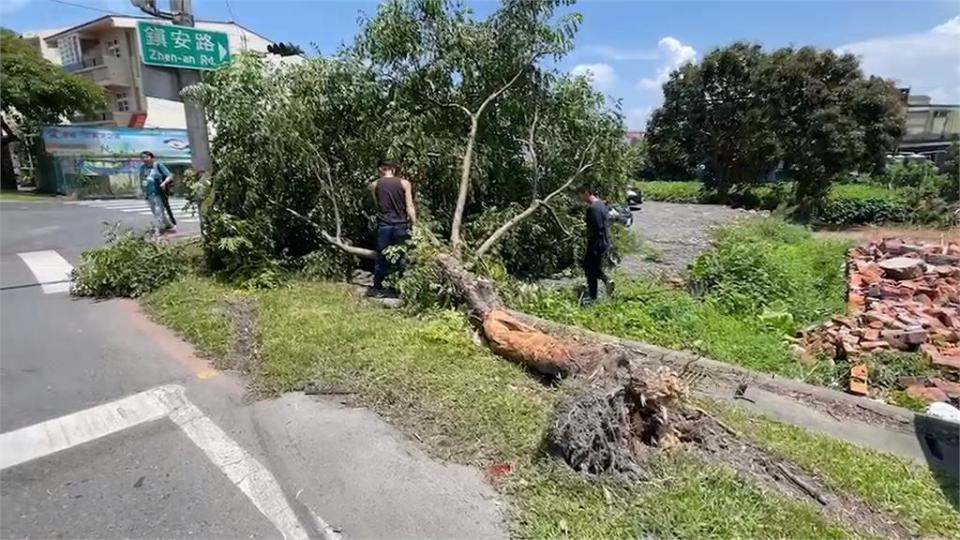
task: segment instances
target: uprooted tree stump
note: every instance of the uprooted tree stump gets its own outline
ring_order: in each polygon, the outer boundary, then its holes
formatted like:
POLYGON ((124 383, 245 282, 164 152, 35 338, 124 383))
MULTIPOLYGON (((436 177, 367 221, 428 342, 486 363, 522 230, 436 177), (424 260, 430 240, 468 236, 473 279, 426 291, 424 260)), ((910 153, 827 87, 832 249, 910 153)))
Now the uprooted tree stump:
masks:
POLYGON ((574 470, 590 475, 609 474, 627 481, 642 481, 648 478, 651 459, 668 452, 681 451, 692 453, 710 461, 722 463, 768 488, 788 496, 813 502, 832 518, 857 524, 864 533, 891 538, 910 538, 912 533, 889 515, 874 510, 859 500, 829 487, 825 482, 761 448, 755 441, 743 436, 704 410, 690 404, 688 386, 675 372, 664 366, 654 369, 639 364, 621 347, 580 340, 543 331, 521 320, 506 308, 491 281, 474 276, 454 257, 442 253, 437 259, 445 275, 469 309, 472 322, 481 329, 490 346, 498 355, 543 374, 576 377, 575 388, 557 408, 548 441, 551 452, 560 457, 574 470))

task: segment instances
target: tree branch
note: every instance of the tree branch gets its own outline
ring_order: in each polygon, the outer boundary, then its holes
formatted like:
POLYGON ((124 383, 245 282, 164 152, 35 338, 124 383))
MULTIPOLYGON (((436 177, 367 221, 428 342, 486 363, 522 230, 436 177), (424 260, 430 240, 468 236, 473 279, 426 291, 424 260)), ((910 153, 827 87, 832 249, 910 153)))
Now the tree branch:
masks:
POLYGON ((567 238, 571 237, 573 233, 566 228, 553 206, 547 203, 541 201, 541 206, 548 210, 563 234, 567 238))
POLYGON ((565 190, 584 172, 593 166, 593 163, 585 163, 585 159, 596 141, 596 136, 590 142, 581 156, 580 163, 578 169, 569 177, 565 183, 542 199, 534 199, 526 209, 506 222, 493 232, 481 245, 477 250, 476 256, 480 257, 486 254, 506 233, 535 212, 542 205, 546 204, 554 197, 565 190))
POLYGON ((451 230, 450 243, 454 256, 458 258, 462 255, 463 241, 461 235, 461 227, 470 185, 470 172, 479 122, 480 117, 487 106, 515 84, 526 70, 530 63, 536 59, 539 54, 535 54, 526 62, 508 82, 492 93, 484 100, 476 111, 471 114, 465 107, 459 106, 469 113, 471 124, 461 168, 461 179, 458 191, 457 202, 453 216, 451 230))
POLYGON ((347 253, 361 258, 373 260, 377 258, 377 253, 372 250, 351 245, 347 243, 340 238, 329 234, 319 225, 307 217, 288 207, 284 206, 284 208, 287 212, 313 226, 325 241, 347 253))
POLYGON ((490 103, 496 99, 518 81, 520 77, 526 70, 528 66, 539 55, 534 55, 529 61, 522 65, 515 75, 505 84, 488 96, 481 104, 475 113, 478 117, 490 103))

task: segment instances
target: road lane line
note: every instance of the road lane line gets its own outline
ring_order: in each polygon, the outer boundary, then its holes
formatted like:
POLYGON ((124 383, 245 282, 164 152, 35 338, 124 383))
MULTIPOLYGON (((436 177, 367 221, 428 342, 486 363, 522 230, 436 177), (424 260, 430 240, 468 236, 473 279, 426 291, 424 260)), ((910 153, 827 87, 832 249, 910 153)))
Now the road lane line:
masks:
POLYGON ((28 267, 42 288, 44 294, 49 294, 69 292, 70 288, 72 265, 58 253, 52 250, 17 253, 28 267))
MULTIPOLYGON (((277 529, 285 539, 293 540, 310 539, 310 532, 302 525, 272 473, 185 397, 185 390, 182 385, 173 384, 158 387, 110 402, 16 430, 0 434, 0 470, 50 455, 103 437, 146 422, 169 418, 254 505, 277 529)), ((315 528, 324 540, 339 540, 341 535, 307 507, 315 528)))
MULTIPOLYGON (((310 535, 303 526, 290 506, 278 483, 271 473, 256 459, 234 441, 195 406, 183 398, 180 403, 171 408, 170 419, 179 426, 183 431, 205 454, 251 501, 261 512, 281 533, 285 539, 293 540, 308 539, 310 535)), ((337 538, 336 534, 327 527, 321 531, 326 538, 337 538)), ((317 518, 318 525, 324 522, 317 518)))
POLYGON ((172 386, 159 387, 114 401, 9 432, 0 434, 0 470, 49 455, 120 431, 142 423, 164 418, 169 412, 169 408, 161 396, 172 391, 172 386))

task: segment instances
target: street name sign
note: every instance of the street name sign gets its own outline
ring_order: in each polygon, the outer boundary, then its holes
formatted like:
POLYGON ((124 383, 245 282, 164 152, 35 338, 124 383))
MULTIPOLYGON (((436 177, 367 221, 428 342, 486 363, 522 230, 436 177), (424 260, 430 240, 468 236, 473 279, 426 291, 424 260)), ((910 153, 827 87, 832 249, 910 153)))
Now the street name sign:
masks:
POLYGON ((138 31, 142 63, 147 65, 185 69, 204 70, 216 70, 229 64, 231 57, 228 36, 225 32, 212 31, 180 26, 138 21, 138 31))

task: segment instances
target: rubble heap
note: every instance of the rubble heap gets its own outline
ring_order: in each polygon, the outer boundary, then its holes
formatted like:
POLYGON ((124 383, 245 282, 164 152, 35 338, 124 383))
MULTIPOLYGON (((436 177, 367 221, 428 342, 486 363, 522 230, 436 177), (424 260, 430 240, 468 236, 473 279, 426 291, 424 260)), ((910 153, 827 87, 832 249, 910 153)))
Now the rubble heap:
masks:
MULTIPOLYGON (((886 239, 879 243, 870 243, 852 249, 848 258, 849 293, 848 317, 835 317, 829 322, 801 335, 806 351, 838 358, 852 359, 861 354, 883 351, 919 351, 936 367, 953 374, 960 372, 960 254, 960 239, 945 240, 935 244, 914 243, 900 239, 886 239)), ((909 392, 938 402, 960 397, 960 385, 945 379, 905 381, 909 392)), ((850 391, 866 395, 866 375, 862 366, 853 366, 850 391)))

